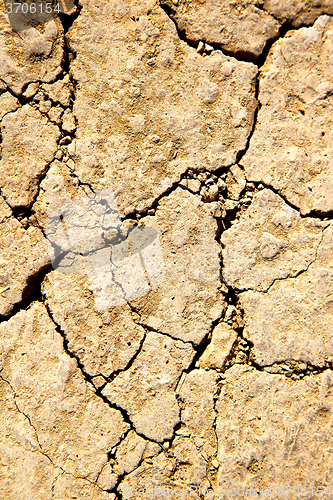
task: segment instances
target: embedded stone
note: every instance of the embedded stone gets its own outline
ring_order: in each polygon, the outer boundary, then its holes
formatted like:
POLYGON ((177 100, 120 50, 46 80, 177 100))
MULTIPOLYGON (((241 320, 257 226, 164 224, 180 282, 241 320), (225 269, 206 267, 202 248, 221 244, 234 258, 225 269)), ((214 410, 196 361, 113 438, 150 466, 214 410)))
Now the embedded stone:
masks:
POLYGON ((204 369, 210 369, 221 370, 223 369, 237 338, 237 332, 226 323, 225 322, 221 322, 213 329, 211 341, 200 358, 199 363, 200 367, 204 369))

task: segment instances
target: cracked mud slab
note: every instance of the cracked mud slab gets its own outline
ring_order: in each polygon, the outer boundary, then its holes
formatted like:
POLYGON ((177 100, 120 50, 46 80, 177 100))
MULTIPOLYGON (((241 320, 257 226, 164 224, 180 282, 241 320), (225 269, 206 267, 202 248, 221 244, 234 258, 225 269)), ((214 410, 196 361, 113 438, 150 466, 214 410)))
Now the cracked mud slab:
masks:
POLYGON ((220 291, 220 277, 219 246, 215 240, 216 222, 211 212, 216 208, 214 204, 203 204, 199 197, 179 188, 165 200, 161 200, 154 216, 148 216, 140 220, 140 227, 155 228, 159 235, 164 257, 164 280, 148 294, 127 304, 102 311, 98 310, 86 278, 71 274, 64 274, 57 269, 48 275, 43 284, 43 292, 53 318, 65 333, 70 349, 80 360, 86 372, 93 376, 102 374, 107 377, 118 371, 123 370, 140 349, 145 333, 144 327, 150 328, 170 337, 197 345, 207 336, 213 323, 221 316, 225 307, 223 296, 220 291))
POLYGON ((262 9, 258 1, 232 2, 223 0, 215 1, 210 0, 206 1, 168 0, 161 0, 161 5, 169 11, 171 17, 175 22, 179 31, 185 34, 186 38, 196 45, 202 42, 216 46, 229 53, 249 59, 254 59, 262 53, 267 41, 277 36, 280 28, 279 22, 262 9))
POLYGON ((312 218, 301 218, 298 212, 290 207, 277 195, 268 189, 264 189, 255 194, 250 208, 223 235, 222 241, 225 247, 223 251, 224 265, 223 273, 227 284, 239 290, 239 302, 244 311, 245 329, 244 336, 253 343, 252 355, 259 365, 269 365, 289 359, 300 361, 322 367, 332 356, 331 304, 332 276, 332 228, 330 222, 312 218))
POLYGON ((188 368, 194 356, 194 352, 191 345, 178 340, 175 341, 157 333, 149 332, 137 357, 129 369, 119 375, 111 382, 106 385, 102 392, 110 402, 114 402, 117 406, 126 409, 137 432, 149 439, 160 442, 172 439, 175 426, 179 423, 179 408, 174 391, 182 372, 188 368))
POLYGON ((208 465, 216 454, 217 441, 214 428, 216 415, 214 407, 214 398, 217 385, 216 384, 218 377, 214 371, 194 370, 180 382, 177 390, 181 411, 181 426, 176 432, 171 447, 166 446, 167 451, 149 459, 144 460, 140 467, 129 474, 119 485, 119 490, 124 498, 144 498, 146 489, 153 488, 158 492, 160 488, 166 487, 173 489, 181 488, 185 485, 194 485, 198 486, 204 484, 209 473, 208 465))
POLYGON ((58 18, 44 13, 29 17, 19 12, 15 16, 15 8, 12 15, 7 15, 5 4, 3 1, 0 8, 0 78, 14 94, 19 95, 29 83, 37 81, 48 82, 54 81, 61 73, 61 67, 64 55, 64 47, 63 28, 58 18))
POLYGON ((52 464, 69 474, 94 481, 103 465, 107 462, 107 452, 119 442, 123 434, 128 428, 120 412, 104 404, 95 394, 92 386, 86 382, 74 359, 64 352, 62 339, 48 315, 45 306, 35 302, 28 312, 22 311, 1 326, 1 377, 10 384, 19 410, 27 419, 34 431, 35 440, 31 445, 32 449, 48 457, 52 464))
POLYGON ((322 241, 324 229, 330 224, 315 218, 302 218, 299 213, 284 202, 282 198, 268 189, 264 189, 254 194, 250 208, 222 235, 224 269, 223 273, 226 283, 234 288, 242 291, 251 289, 265 293, 275 281, 297 276, 302 272, 307 270, 316 259, 318 250, 322 241))
POLYGON ((185 497, 209 499, 208 487, 220 489, 219 498, 247 498, 238 491, 271 489, 271 498, 280 498, 277 485, 302 486, 305 498, 312 498, 311 489, 331 487, 333 353, 332 334, 333 247, 332 210, 332 1, 258 1, 160 0, 142 1, 61 0, 61 12, 11 15, 0 5, 0 452, 1 456, 0 497, 11 500, 115 500, 157 498, 185 489, 185 497))
POLYGON ((261 182, 277 191, 291 204, 300 210, 302 214, 315 213, 324 214, 332 211, 331 185, 332 181, 332 90, 333 86, 332 73, 332 19, 327 16, 322 16, 315 22, 314 26, 290 32, 286 38, 280 39, 274 44, 262 69, 258 99, 261 105, 255 130, 248 150, 242 161, 248 181, 261 182))
POLYGON ((221 464, 217 480, 219 487, 227 489, 237 484, 239 488, 253 488, 261 490, 273 485, 271 497, 278 498, 276 485, 283 485, 295 478, 298 484, 309 490, 315 480, 319 480, 321 484, 329 485, 330 479, 329 474, 332 467, 332 459, 330 451, 332 444, 331 429, 332 407, 332 371, 329 370, 317 376, 307 376, 302 380, 294 381, 283 376, 256 371, 252 368, 235 366, 227 372, 217 404, 217 418, 216 431, 220 445, 218 459, 221 464))
POLYGON ((74 111, 77 122, 77 136, 69 148, 69 154, 75 163, 75 172, 82 181, 91 184, 96 191, 111 186, 114 190, 121 212, 129 213, 135 209, 142 210, 148 207, 169 188, 180 180, 180 176, 190 168, 214 170, 234 163, 239 152, 245 148, 256 106, 254 87, 257 68, 249 63, 239 62, 217 50, 208 58, 204 58, 179 39, 174 25, 156 1, 146 5, 141 2, 104 4, 88 2, 83 2, 82 12, 69 34, 70 48, 78 54, 70 69, 77 83, 74 111))
POLYGON ((204 42, 209 46, 199 46, 199 50, 205 50, 212 51, 214 46, 220 48, 227 53, 233 54, 238 58, 244 58, 248 60, 254 60, 261 55, 268 41, 276 38, 282 25, 287 23, 297 27, 313 23, 322 14, 333 14, 333 4, 329 1, 261 0, 232 1, 222 0, 215 1, 209 0, 160 0, 161 5, 174 21, 179 31, 189 42, 197 45, 204 42))
POLYGON ((316 259, 298 278, 290 278, 275 282, 267 292, 249 291, 240 294, 240 300, 246 315, 245 336, 254 343, 253 352, 258 363, 262 365, 267 365, 290 358, 322 367, 332 359, 332 279, 332 229, 331 224, 324 233, 322 242, 319 246, 316 259))
POLYGON ((8 316, 13 310, 14 306, 29 296, 34 287, 34 283, 50 265, 50 259, 48 253, 48 245, 41 231, 35 227, 24 228, 17 219, 14 218, 11 210, 2 197, 0 197, 0 267, 1 271, 0 278, 0 317, 8 316))
POLYGON ((49 123, 48 119, 28 104, 5 116, 2 121, 2 156, 0 166, 3 176, 1 184, 1 193, 12 208, 23 207, 30 207, 38 190, 38 182, 52 160, 57 150, 57 141, 60 135, 58 127, 49 123))

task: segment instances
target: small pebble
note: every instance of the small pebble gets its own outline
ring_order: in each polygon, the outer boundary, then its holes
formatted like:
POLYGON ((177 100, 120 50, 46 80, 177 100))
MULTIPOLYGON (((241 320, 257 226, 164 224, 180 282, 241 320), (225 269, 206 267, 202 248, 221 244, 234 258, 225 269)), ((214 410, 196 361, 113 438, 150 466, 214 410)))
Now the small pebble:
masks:
POLYGON ((48 113, 50 110, 52 106, 52 104, 50 100, 45 100, 47 101, 40 101, 39 105, 39 109, 41 113, 48 113))
POLYGON ((227 321, 233 317, 237 312, 237 310, 235 306, 233 305, 229 305, 227 308, 225 315, 225 320, 227 321))
POLYGON ((69 144, 72 140, 70 136, 66 136, 62 138, 59 143, 61 146, 64 145, 69 144))
POLYGON ((70 110, 66 110, 62 118, 63 121, 62 126, 63 131, 67 133, 72 133, 75 131, 76 127, 74 116, 72 114, 70 110))
POLYGON ((30 83, 23 94, 22 93, 23 97, 24 97, 28 99, 34 96, 38 90, 39 86, 39 83, 31 83, 31 85, 30 83))
POLYGON ((74 171, 75 167, 75 163, 74 162, 71 158, 67 160, 66 164, 68 168, 72 171, 74 171))
POLYGON ((219 189, 219 190, 223 192, 227 190, 227 185, 222 179, 218 179, 217 184, 217 185, 219 189))
POLYGON ((35 102, 39 102, 43 100, 44 100, 44 96, 43 92, 39 91, 38 94, 37 92, 33 99, 35 102))
POLYGON ((219 191, 217 186, 215 185, 213 185, 208 187, 204 186, 201 190, 200 193, 204 202, 210 202, 218 200, 219 191))
POLYGON ((202 182, 204 182, 207 178, 208 176, 206 172, 202 172, 197 175, 197 179, 202 182))
POLYGON ((199 180, 193 179, 188 179, 187 181, 187 185, 188 189, 194 193, 198 193, 200 192, 201 184, 199 180))
POLYGON ((201 41, 200 41, 197 48, 197 52, 199 53, 203 52, 205 44, 204 46, 204 43, 201 41))
POLYGON ((26 228, 28 227, 29 223, 29 222, 27 218, 22 218, 24 219, 20 219, 22 220, 20 221, 23 227, 26 228))
POLYGON ((160 136, 156 135, 157 134, 153 134, 150 136, 150 140, 155 143, 158 143, 160 140, 160 136))
POLYGON ((48 115, 51 121, 56 123, 58 125, 62 124, 61 123, 61 117, 63 113, 63 109, 60 107, 53 107, 49 110, 48 115))
POLYGON ((55 159, 59 160, 60 161, 63 157, 63 152, 62 150, 58 150, 55 155, 55 159))

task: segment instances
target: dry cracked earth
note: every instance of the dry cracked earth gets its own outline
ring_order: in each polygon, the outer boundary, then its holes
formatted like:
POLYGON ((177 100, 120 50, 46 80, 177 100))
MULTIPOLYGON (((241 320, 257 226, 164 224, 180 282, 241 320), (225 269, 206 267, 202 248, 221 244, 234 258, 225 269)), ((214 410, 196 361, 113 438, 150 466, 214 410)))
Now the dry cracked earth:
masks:
POLYGON ((0 198, 0 407, 0 498, 4 500, 120 500, 152 498, 212 498, 212 487, 216 498, 305 498, 330 497, 333 466, 333 220, 333 0, 90 0, 52 2, 52 13, 9 14, 8 2, 0 3, 0 117, 1 121, 0 198), (281 490, 287 485, 300 488, 288 496, 281 490))

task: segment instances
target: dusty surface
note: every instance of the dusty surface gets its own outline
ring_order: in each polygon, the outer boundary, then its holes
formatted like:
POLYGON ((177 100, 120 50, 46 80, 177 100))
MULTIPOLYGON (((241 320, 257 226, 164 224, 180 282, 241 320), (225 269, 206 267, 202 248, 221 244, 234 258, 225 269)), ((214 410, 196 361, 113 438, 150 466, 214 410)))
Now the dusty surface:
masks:
MULTIPOLYGON (((274 375, 244 367, 235 366, 227 372, 217 407, 218 414, 216 428, 220 449, 218 457, 221 464, 217 480, 220 488, 229 488, 236 483, 241 488, 267 489, 272 485, 287 485, 293 477, 297 478, 297 484, 310 491, 314 477, 321 478, 321 484, 328 485, 330 481, 329 472, 332 466, 332 458, 329 451, 332 446, 331 426, 330 417, 332 409, 332 373, 328 372, 294 381, 282 375, 274 375)), ((272 487, 272 498, 278 498, 277 489, 272 487)))
POLYGON ((0 7, 0 119, 1 137, 0 178, 0 406, 1 498, 12 500, 100 500, 161 498, 313 498, 330 496, 332 463, 333 343, 332 113, 333 7, 332 1, 256 1, 160 0, 140 1, 62 0, 60 13, 6 14, 4 3, 0 7))
POLYGON ((76 138, 68 147, 69 155, 75 162, 74 171, 81 181, 89 183, 95 190, 113 187, 121 212, 147 209, 190 168, 215 170, 234 163, 239 152, 245 148, 248 135, 251 129, 255 107, 254 89, 257 68, 249 63, 240 63, 218 52, 206 59, 179 39, 174 24, 156 2, 147 3, 139 2, 105 4, 101 2, 85 1, 80 15, 69 37, 69 46, 77 55, 71 67, 74 80, 78 81, 74 110, 77 122, 76 138))
POLYGON ((304 1, 290 0, 247 0, 243 1, 213 0, 160 0, 160 4, 170 15, 180 32, 193 44, 204 42, 209 45, 214 45, 208 48, 209 53, 215 46, 238 57, 252 60, 262 54, 267 42, 277 37, 282 26, 287 23, 297 27, 313 23, 320 14, 333 14, 333 3, 329 0, 308 0, 304 1))
POLYGON ((262 106, 258 114, 257 126, 248 151, 243 160, 246 175, 249 180, 261 182, 279 192, 294 206, 298 208, 302 214, 315 213, 325 214, 333 210, 330 186, 332 182, 332 91, 333 87, 332 70, 332 56, 333 52, 332 31, 333 23, 329 17, 321 17, 312 27, 299 29, 293 35, 279 40, 274 44, 262 70, 260 82, 259 99, 262 106))

